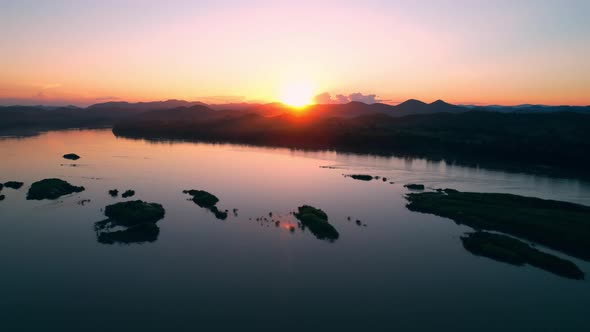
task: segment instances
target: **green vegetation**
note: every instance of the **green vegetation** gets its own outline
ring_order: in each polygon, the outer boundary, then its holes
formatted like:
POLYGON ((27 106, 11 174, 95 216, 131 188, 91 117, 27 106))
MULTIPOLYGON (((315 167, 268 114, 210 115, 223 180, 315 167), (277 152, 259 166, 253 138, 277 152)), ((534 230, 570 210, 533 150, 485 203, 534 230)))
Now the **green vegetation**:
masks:
POLYGON ((118 225, 123 226, 133 226, 144 223, 155 223, 164 217, 165 211, 161 204, 153 203, 147 203, 140 200, 121 202, 107 206, 104 211, 104 212, 107 217, 118 225))
POLYGON ((127 190, 121 195, 124 199, 125 198, 131 197, 135 195, 135 191, 133 190, 127 190))
POLYGON ((117 197, 119 192, 117 189, 111 189, 113 190, 109 190, 109 192, 108 192, 110 196, 115 197, 117 197))
MULTIPOLYGON (((5 183, 4 184, 5 187, 17 190, 21 188, 24 184, 23 182, 13 181, 9 181, 5 183)), ((0 190, 1 188, 1 183, 0 185, 0 190)))
POLYGON ((461 192, 448 190, 444 192, 411 193, 405 196, 409 202, 407 206, 409 210, 419 212, 432 214, 454 220, 457 224, 464 224, 479 230, 489 230, 498 231, 535 242, 585 260, 590 260, 590 207, 572 203, 506 194, 461 192))
POLYGON ((210 210, 214 214, 217 219, 223 220, 227 219, 227 211, 220 211, 216 205, 220 200, 214 195, 206 191, 202 190, 197 190, 191 189, 193 190, 184 190, 183 193, 191 195, 194 203, 203 208, 210 210))
POLYGON ((66 154, 62 156, 64 157, 62 158, 72 160, 76 160, 80 159, 80 156, 76 155, 78 154, 71 153, 70 154, 66 154))
POLYGON ((298 207, 298 212, 294 214, 296 218, 301 221, 302 225, 310 229, 316 238, 333 242, 339 238, 339 233, 332 225, 328 223, 328 217, 326 213, 320 209, 311 206, 306 205, 298 207))
MULTIPOLYGON (((172 115, 168 112, 149 112, 123 119, 114 126, 113 132, 119 136, 153 139, 170 139, 231 142, 308 149, 335 149, 341 151, 417 157, 424 157, 434 160, 444 160, 461 164, 567 176, 589 174, 590 157, 590 114, 567 112, 518 114, 478 111, 472 111, 452 114, 444 112, 396 117, 377 112, 372 112, 356 117, 339 117, 337 112, 320 113, 316 115, 300 116, 285 114, 270 117, 254 111, 248 113, 231 111, 225 112, 187 111, 172 115)), ((349 105, 354 109, 362 105, 349 105)))
POLYGON ((424 190, 425 188, 426 187, 422 184, 407 184, 403 186, 411 190, 424 190))
POLYGON ((71 194, 81 192, 85 190, 85 188, 81 186, 74 186, 65 181, 55 178, 50 179, 46 179, 33 183, 29 189, 27 196, 27 200, 35 200, 52 199, 56 199, 62 196, 71 194))
POLYGON ((511 264, 520 266, 528 264, 555 274, 563 277, 580 280, 584 278, 584 273, 572 262, 540 251, 517 239, 504 235, 485 232, 474 232, 467 234, 461 238, 464 248, 475 255, 487 257, 492 259, 511 264))

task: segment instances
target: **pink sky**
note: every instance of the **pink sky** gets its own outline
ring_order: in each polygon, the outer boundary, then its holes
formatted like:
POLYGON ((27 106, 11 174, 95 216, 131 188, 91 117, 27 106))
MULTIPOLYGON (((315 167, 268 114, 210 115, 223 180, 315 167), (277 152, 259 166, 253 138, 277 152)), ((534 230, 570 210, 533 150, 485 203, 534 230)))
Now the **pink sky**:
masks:
POLYGON ((590 5, 585 1, 567 1, 551 4, 528 1, 498 1, 492 6, 482 1, 373 1, 301 1, 297 2, 233 1, 105 1, 98 3, 55 1, 50 4, 22 1, 8 1, 0 11, 2 50, 0 56, 0 103, 68 103, 84 105, 109 100, 142 100, 181 99, 211 102, 242 101, 278 101, 284 86, 301 81, 312 86, 315 93, 349 94, 358 92, 377 95, 378 99, 393 103, 413 98, 429 101, 440 99, 455 103, 486 104, 511 104, 530 103, 590 105, 590 24, 582 13, 589 13, 590 5))

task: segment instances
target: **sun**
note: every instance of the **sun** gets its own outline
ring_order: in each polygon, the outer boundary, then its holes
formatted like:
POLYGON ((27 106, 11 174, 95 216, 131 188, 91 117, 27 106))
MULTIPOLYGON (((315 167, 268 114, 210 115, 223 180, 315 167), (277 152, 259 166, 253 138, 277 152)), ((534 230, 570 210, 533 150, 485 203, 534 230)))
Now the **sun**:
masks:
POLYGON ((292 107, 299 108, 309 105, 313 103, 314 90, 312 84, 308 82, 291 82, 283 86, 280 97, 281 102, 287 105, 292 107))

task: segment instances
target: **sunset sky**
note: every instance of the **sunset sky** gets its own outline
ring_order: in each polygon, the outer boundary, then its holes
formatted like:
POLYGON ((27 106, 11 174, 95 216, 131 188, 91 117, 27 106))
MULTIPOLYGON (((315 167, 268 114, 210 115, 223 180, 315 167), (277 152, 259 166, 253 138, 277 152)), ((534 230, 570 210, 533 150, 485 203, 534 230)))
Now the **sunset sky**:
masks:
POLYGON ((0 0, 0 104, 70 104, 83 105, 112 100, 142 101, 169 99, 199 100, 212 103, 252 101, 261 102, 281 101, 285 87, 303 85, 315 94, 343 95, 350 99, 396 103, 412 97, 429 102, 440 99, 455 103, 476 104, 515 104, 528 103, 590 105, 590 0, 553 1, 537 0, 495 1, 461 0, 419 1, 372 0, 356 1, 240 1, 236 0, 196 1, 52 1, 0 0))

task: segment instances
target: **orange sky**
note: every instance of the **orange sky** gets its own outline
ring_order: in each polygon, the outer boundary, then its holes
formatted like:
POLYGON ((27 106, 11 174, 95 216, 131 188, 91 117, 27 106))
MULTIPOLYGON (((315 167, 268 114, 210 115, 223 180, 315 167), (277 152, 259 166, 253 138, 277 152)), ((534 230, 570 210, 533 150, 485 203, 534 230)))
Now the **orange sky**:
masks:
POLYGON ((496 1, 492 4, 482 1, 303 1, 293 2, 271 1, 102 1, 98 3, 55 1, 44 3, 8 0, 0 11, 0 46, 0 104, 72 104, 85 105, 109 100, 148 101, 174 98, 218 103, 242 101, 280 101, 285 86, 300 82, 313 87, 314 93, 349 94, 354 93, 375 94, 377 99, 394 104, 412 97, 429 102, 440 99, 455 103, 484 104, 513 104, 528 103, 590 105, 590 22, 585 16, 590 10, 589 1, 540 2, 536 1, 496 1))

